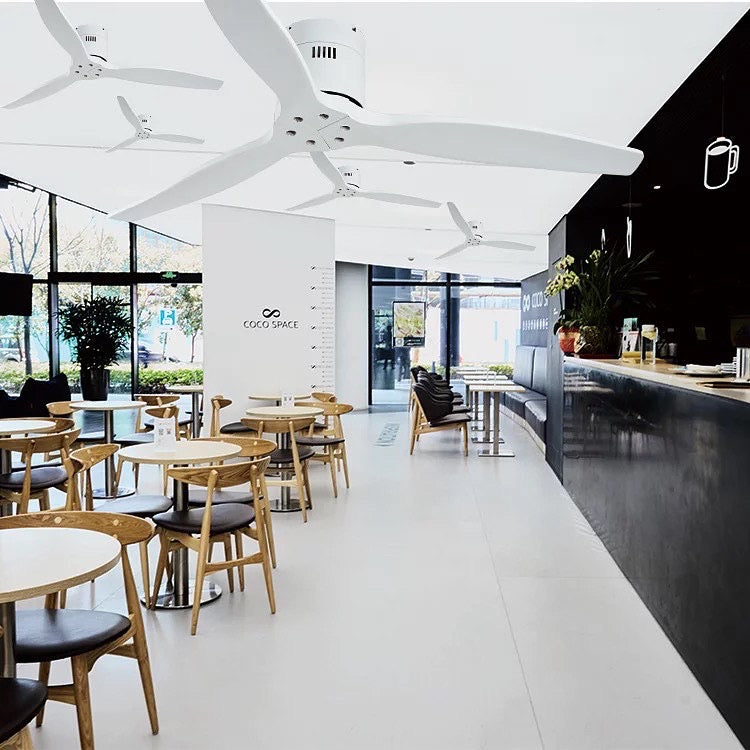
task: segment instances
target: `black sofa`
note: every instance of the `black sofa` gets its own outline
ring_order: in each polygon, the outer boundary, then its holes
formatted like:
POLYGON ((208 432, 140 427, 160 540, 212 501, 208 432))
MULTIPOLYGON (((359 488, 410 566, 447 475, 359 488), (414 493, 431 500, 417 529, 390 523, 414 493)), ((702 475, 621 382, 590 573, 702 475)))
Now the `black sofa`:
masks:
POLYGON ((48 381, 43 381, 32 378, 27 379, 17 397, 11 396, 4 390, 0 390, 0 418, 44 417, 48 416, 47 404, 57 401, 70 401, 71 393, 67 378, 64 373, 60 373, 48 381))
POLYGON ((503 405, 520 418, 526 421, 528 425, 543 443, 546 437, 547 405, 546 391, 547 387, 547 347, 527 346, 517 346, 513 380, 518 385, 523 386, 525 390, 520 392, 507 392, 503 394, 503 405))

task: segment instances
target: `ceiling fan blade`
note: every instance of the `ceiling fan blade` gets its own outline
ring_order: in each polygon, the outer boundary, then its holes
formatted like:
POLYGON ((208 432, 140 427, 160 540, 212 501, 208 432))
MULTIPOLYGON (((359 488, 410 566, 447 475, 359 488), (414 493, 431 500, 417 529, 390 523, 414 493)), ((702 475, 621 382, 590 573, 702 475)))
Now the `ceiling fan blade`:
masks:
POLYGON ((150 139, 155 139, 170 142, 196 144, 203 144, 205 139, 188 136, 175 134, 163 134, 159 133, 150 135, 150 139))
POLYGON ((107 67, 102 70, 101 77, 107 77, 141 83, 187 88, 217 90, 223 85, 223 81, 218 79, 174 70, 154 68, 128 67, 119 68, 107 67))
POLYGON ((447 206, 452 217, 457 226, 465 235, 470 240, 474 238, 474 233, 468 223, 464 218, 455 204, 451 202, 447 202, 447 206))
POLYGON ((468 243, 462 243, 457 246, 435 258, 435 260, 440 260, 457 254, 463 251, 469 247, 468 243))
POLYGON ((480 245, 484 245, 502 249, 524 251, 532 251, 536 249, 535 247, 527 244, 500 240, 496 241, 492 240, 482 240, 480 245))
POLYGON ((68 74, 64 74, 53 79, 47 82, 38 88, 14 101, 4 105, 4 109, 13 109, 45 98, 60 91, 75 82, 74 78, 68 74))
POLYGON ((359 110, 349 116, 360 123, 360 128, 353 127, 346 145, 373 145, 412 153, 485 164, 598 174, 631 175, 643 159, 643 153, 635 149, 608 144, 575 136, 501 125, 473 123, 429 116, 385 115, 359 110))
POLYGON ((117 96, 117 102, 124 116, 133 126, 138 131, 140 131, 142 127, 140 120, 123 96, 117 96))
POLYGON ((134 143, 138 140, 138 136, 133 136, 114 146, 106 150, 106 153, 110 153, 127 147, 134 143))
POLYGON ((370 199, 383 202, 387 202, 397 204, 415 206, 433 208, 438 208, 441 204, 437 202, 415 197, 391 193, 364 191, 358 191, 355 197, 370 199))
POLYGON ((88 60, 88 56, 81 39, 73 27, 53 0, 34 0, 38 11, 44 24, 57 43, 76 61, 88 60))
POLYGON ((314 151, 309 154, 313 161, 318 168, 333 184, 335 188, 346 188, 346 183, 341 173, 323 152, 314 151))
POLYGON ((260 138, 232 150, 211 160, 174 184, 166 188, 153 196, 113 214, 111 218, 133 221, 149 217, 206 198, 240 183, 257 174, 291 153, 289 145, 285 140, 273 138, 273 133, 269 132, 260 138))
POLYGON ((300 52, 285 28, 281 25, 267 6, 262 0, 206 0, 207 7, 224 35, 237 52, 252 69, 274 92, 281 102, 283 107, 308 100, 314 95, 315 87, 300 52))
POLYGON ((287 209, 286 210, 291 212, 327 203, 333 200, 337 197, 333 194, 326 194, 326 195, 317 197, 292 207, 287 209))

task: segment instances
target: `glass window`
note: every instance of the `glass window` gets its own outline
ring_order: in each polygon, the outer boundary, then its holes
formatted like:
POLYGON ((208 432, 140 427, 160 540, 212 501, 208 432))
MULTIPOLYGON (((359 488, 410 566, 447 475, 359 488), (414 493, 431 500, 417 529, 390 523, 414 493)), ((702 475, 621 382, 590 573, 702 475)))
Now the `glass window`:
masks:
MULTIPOLYGON (((76 301, 89 296, 112 296, 130 304, 130 293, 128 287, 122 286, 103 286, 88 284, 60 283, 59 288, 59 304, 61 308, 66 302, 76 301)), ((130 356, 130 340, 127 344, 128 351, 121 360, 110 367, 110 382, 109 389, 110 397, 124 399, 129 398, 131 391, 132 370, 130 356)), ((63 340, 59 341, 60 370, 67 375, 73 394, 80 394, 80 369, 78 364, 72 362, 71 346, 69 342, 63 340)))
POLYGON ((444 281, 446 277, 444 273, 436 271, 412 269, 408 268, 398 268, 378 266, 372 266, 372 281, 397 281, 401 280, 415 282, 437 282, 444 281))
POLYGON ((129 225, 125 222, 109 220, 105 214, 73 202, 58 198, 57 204, 58 254, 58 269, 62 272, 123 272, 129 270, 129 225))
POLYGON ((50 265, 49 214, 49 197, 46 192, 31 188, 16 187, 11 185, 5 189, 0 189, 0 271, 16 273, 33 274, 35 278, 46 278, 50 265))
POLYGON ((47 287, 47 283, 38 283, 33 286, 33 299, 32 316, 28 318, 12 316, 0 316, 0 388, 17 396, 27 377, 31 376, 35 378, 45 380, 49 378, 49 341, 47 287))
POLYGON ((192 245, 169 237, 141 227, 137 227, 137 268, 139 272, 159 272, 166 271, 189 272, 202 272, 202 251, 200 245, 192 245))
POLYGON ((446 370, 446 287, 437 287, 402 285, 393 286, 372 286, 372 308, 371 312, 372 338, 371 366, 372 386, 371 396, 373 405, 396 405, 405 406, 408 402, 410 387, 410 368, 418 364, 444 375, 446 370), (421 347, 395 346, 393 335, 393 301, 418 301, 426 303, 425 332, 425 344, 421 347))
POLYGON ((138 389, 140 393, 163 392, 168 384, 201 383, 203 374, 202 285, 158 285, 138 285, 138 311, 137 320, 138 342, 138 389))

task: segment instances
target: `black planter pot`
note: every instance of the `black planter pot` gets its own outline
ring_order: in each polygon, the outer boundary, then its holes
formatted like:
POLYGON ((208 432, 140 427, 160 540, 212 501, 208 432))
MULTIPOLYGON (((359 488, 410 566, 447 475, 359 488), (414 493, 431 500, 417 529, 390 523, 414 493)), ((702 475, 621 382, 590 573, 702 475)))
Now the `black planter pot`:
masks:
POLYGON ((82 398, 85 400, 100 401, 107 400, 109 387, 109 370, 101 368, 102 369, 82 369, 80 378, 82 398))

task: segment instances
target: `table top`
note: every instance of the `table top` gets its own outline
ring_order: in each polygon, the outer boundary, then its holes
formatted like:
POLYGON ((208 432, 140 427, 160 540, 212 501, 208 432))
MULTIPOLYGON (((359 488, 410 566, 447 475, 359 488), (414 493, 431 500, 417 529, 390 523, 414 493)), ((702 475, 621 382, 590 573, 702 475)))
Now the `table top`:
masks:
POLYGON ((142 401, 74 401, 70 402, 70 408, 75 410, 90 411, 108 411, 143 408, 147 406, 146 402, 142 401))
POLYGON ((15 419, 9 418, 7 419, 0 419, 0 436, 6 436, 18 434, 23 434, 35 432, 44 432, 55 428, 55 421, 40 419, 36 420, 28 419, 15 419))
POLYGON ((204 389, 203 384, 187 384, 183 385, 177 384, 172 385, 167 385, 166 388, 167 391, 177 393, 202 393, 204 389))
POLYGON ((471 392, 506 392, 504 391, 518 392, 526 390, 524 387, 516 384, 511 381, 505 381, 507 382, 488 383, 490 382, 474 383, 470 384, 469 387, 471 392))
POLYGON ((324 413, 323 408, 302 406, 270 406, 264 407, 250 407, 246 412, 250 417, 300 418, 317 416, 324 413))
POLYGON ((0 530, 0 603, 12 602, 53 593, 88 581, 112 569, 118 562, 122 546, 115 538, 100 532, 71 528, 13 528, 0 530))
MULTIPOLYGON (((249 395, 248 398, 252 400, 281 400, 283 394, 278 391, 273 392, 257 393, 249 395)), ((311 392, 303 393, 293 394, 293 398, 296 400, 306 399, 311 397, 311 392)))
POLYGON ((176 464, 208 463, 232 457, 240 453, 242 449, 239 445, 218 441, 190 440, 177 440, 175 450, 166 452, 157 450, 153 443, 135 445, 121 448, 117 455, 124 460, 140 463, 169 465, 176 464))

